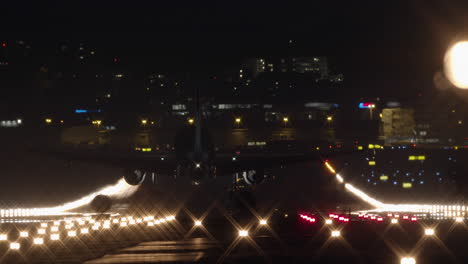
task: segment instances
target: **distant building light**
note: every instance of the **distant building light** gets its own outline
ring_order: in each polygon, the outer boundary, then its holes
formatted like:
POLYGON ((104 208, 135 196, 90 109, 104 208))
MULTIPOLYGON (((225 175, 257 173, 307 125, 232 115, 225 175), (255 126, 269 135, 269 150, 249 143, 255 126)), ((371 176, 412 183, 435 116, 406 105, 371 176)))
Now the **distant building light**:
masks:
POLYGON ((368 109, 375 108, 375 104, 367 102, 363 102, 359 103, 359 108, 366 109, 368 109))
POLYGON ((412 188, 412 183, 410 182, 403 182, 402 185, 402 187, 406 189, 411 188, 412 188))
POLYGON ((84 113, 88 113, 88 110, 84 109, 77 109, 76 108, 75 113, 79 114, 84 113))
POLYGON ((51 118, 47 118, 46 117, 45 122, 48 124, 52 123, 52 119, 51 118))

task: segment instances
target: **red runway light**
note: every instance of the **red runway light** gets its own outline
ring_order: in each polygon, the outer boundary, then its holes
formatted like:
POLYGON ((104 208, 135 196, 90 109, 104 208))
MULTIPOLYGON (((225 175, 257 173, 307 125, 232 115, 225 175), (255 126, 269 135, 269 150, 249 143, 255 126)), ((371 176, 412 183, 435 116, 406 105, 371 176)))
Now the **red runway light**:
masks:
POLYGON ((406 215, 405 214, 402 218, 406 220, 410 219, 408 218, 410 217, 406 215))
POLYGON ((411 220, 412 222, 416 222, 417 221, 417 217, 412 217, 411 220))
POLYGON ((383 222, 383 218, 382 217, 378 217, 377 220, 377 221, 382 222, 383 222))

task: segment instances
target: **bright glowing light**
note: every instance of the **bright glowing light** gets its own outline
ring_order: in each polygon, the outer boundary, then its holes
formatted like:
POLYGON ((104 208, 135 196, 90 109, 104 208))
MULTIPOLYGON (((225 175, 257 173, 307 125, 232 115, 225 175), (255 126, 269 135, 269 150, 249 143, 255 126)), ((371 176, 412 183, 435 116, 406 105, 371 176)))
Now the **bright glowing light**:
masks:
POLYGON ((41 223, 41 227, 46 228, 48 227, 48 224, 46 223, 41 223))
POLYGON ((398 223, 398 219, 394 218, 392 219, 391 220, 392 225, 393 224, 397 224, 398 223))
POLYGON ((115 224, 119 223, 119 219, 113 219, 112 223, 113 222, 115 224))
POLYGON ((52 228, 51 226, 51 231, 54 232, 58 232, 59 230, 58 226, 53 226, 52 228))
POLYGON ((92 226, 92 230, 99 230, 100 228, 100 226, 94 225, 92 226))
POLYGON ((203 223, 199 220, 196 220, 194 224, 196 225, 194 226, 201 226, 202 224, 203 223))
POLYGON ((241 118, 236 118, 235 121, 236 123, 240 123, 241 122, 241 118))
POLYGON ((267 224, 267 220, 263 219, 261 219, 259 223, 261 224, 259 225, 266 225, 267 224))
POLYGON ((188 121, 189 124, 193 124, 194 123, 194 119, 193 118, 189 118, 188 121))
POLYGON ((80 231, 81 234, 88 234, 89 233, 89 229, 87 228, 82 228, 80 231))
POLYGON ((153 222, 149 222, 148 221, 147 226, 154 226, 154 223, 153 222))
POLYGON ((20 232, 20 237, 21 237, 25 238, 29 236, 29 233, 25 231, 21 231, 23 232, 20 232))
POLYGON ((75 230, 71 230, 69 231, 68 232, 68 236, 71 237, 76 237, 77 234, 75 230))
POLYGON ((20 244, 16 242, 12 242, 11 244, 10 242, 10 249, 13 250, 19 250, 20 248, 20 244))
MULTIPOLYGON (((116 184, 102 188, 102 189, 95 192, 80 199, 54 207, 46 208, 17 208, 18 212, 24 212, 21 216, 33 216, 56 215, 62 215, 69 211, 83 206, 88 204, 98 195, 104 195, 109 196, 113 198, 124 198, 131 195, 138 189, 138 185, 134 186, 128 185, 122 177, 116 184)), ((53 225, 60 225, 60 221, 55 221, 53 225)), ((12 210, 10 215, 14 216, 13 215, 14 211, 12 210)))
POLYGON ((54 226, 59 226, 60 225, 60 221, 54 221, 54 226))
POLYGON ((36 245, 40 245, 44 244, 44 242, 43 238, 34 238, 33 243, 36 245))
POLYGON ((326 167, 330 170, 329 171, 335 174, 336 172, 332 166, 327 162, 325 162, 326 167))
POLYGON ((339 237, 341 234, 342 233, 338 230, 334 230, 331 232, 331 236, 334 237, 339 237))
POLYGON ((336 174, 336 179, 341 183, 345 182, 344 181, 344 179, 338 174, 336 174))
POLYGON ((246 230, 239 230, 239 236, 242 237, 247 237, 248 235, 248 231, 246 230))
POLYGON ((154 223, 155 225, 159 225, 161 222, 159 220, 155 220, 154 223))
POLYGON ((416 264, 416 262, 415 258, 411 257, 403 257, 402 259, 401 257, 400 264, 416 264))
POLYGON ((121 222, 120 225, 122 227, 126 227, 127 226, 127 222, 121 222))
POLYGON ((39 234, 45 234, 46 233, 46 229, 38 229, 37 232, 39 234))
POLYGON ((385 204, 375 199, 370 197, 366 194, 353 186, 350 184, 345 184, 345 188, 359 198, 373 206, 379 208, 384 207, 385 204))
POLYGON ((458 223, 464 222, 463 221, 463 217, 456 217, 455 221, 458 223))
POLYGON ((445 65, 445 74, 452 84, 459 88, 464 89, 468 89, 468 41, 464 41, 457 43, 448 50, 445 56, 444 67, 445 65))
POLYGON ((8 235, 6 234, 0 234, 0 241, 4 241, 8 240, 8 235))
POLYGON ((51 234, 50 239, 54 241, 56 241, 60 239, 60 235, 58 234, 51 234))
POLYGON ((158 220, 162 223, 165 223, 166 221, 166 220, 162 218, 158 220))
POLYGON ((425 235, 431 236, 435 234, 435 233, 434 229, 430 228, 426 228, 425 231, 425 235))

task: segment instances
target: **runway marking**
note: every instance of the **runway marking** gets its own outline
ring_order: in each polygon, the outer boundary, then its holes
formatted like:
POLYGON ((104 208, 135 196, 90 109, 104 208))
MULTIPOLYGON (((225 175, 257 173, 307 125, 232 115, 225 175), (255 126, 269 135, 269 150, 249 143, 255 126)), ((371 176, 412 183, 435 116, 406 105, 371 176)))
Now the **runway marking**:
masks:
POLYGON ((195 239, 176 241, 160 241, 144 242, 137 245, 119 250, 114 254, 109 254, 97 259, 87 261, 85 264, 101 264, 124 263, 150 263, 173 262, 198 262, 207 254, 203 251, 213 249, 217 250, 216 243, 204 238, 195 238, 195 239))

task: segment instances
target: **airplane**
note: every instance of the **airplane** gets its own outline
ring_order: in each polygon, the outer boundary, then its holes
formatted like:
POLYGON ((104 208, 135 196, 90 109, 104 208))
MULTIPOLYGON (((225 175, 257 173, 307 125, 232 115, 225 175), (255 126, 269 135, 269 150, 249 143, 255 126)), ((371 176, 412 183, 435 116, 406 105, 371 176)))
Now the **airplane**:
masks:
POLYGON ((202 111, 199 98, 198 89, 196 89, 195 111, 194 122, 180 130, 175 136, 174 151, 165 153, 131 152, 124 153, 95 150, 77 151, 76 149, 68 151, 64 150, 56 151, 55 156, 71 161, 83 161, 111 165, 122 169, 125 181, 131 185, 139 185, 150 180, 154 181, 160 175, 173 176, 177 187, 188 182, 193 186, 200 186, 207 182, 218 181, 223 178, 231 183, 230 191, 244 200, 254 205, 255 203, 252 193, 253 187, 264 182, 268 177, 264 170, 282 167, 291 164, 315 161, 323 161, 323 153, 313 150, 302 152, 284 152, 280 153, 269 151, 243 153, 237 151, 222 153, 215 151, 215 146, 202 118, 202 111), (233 176, 233 179, 228 176, 233 176))

